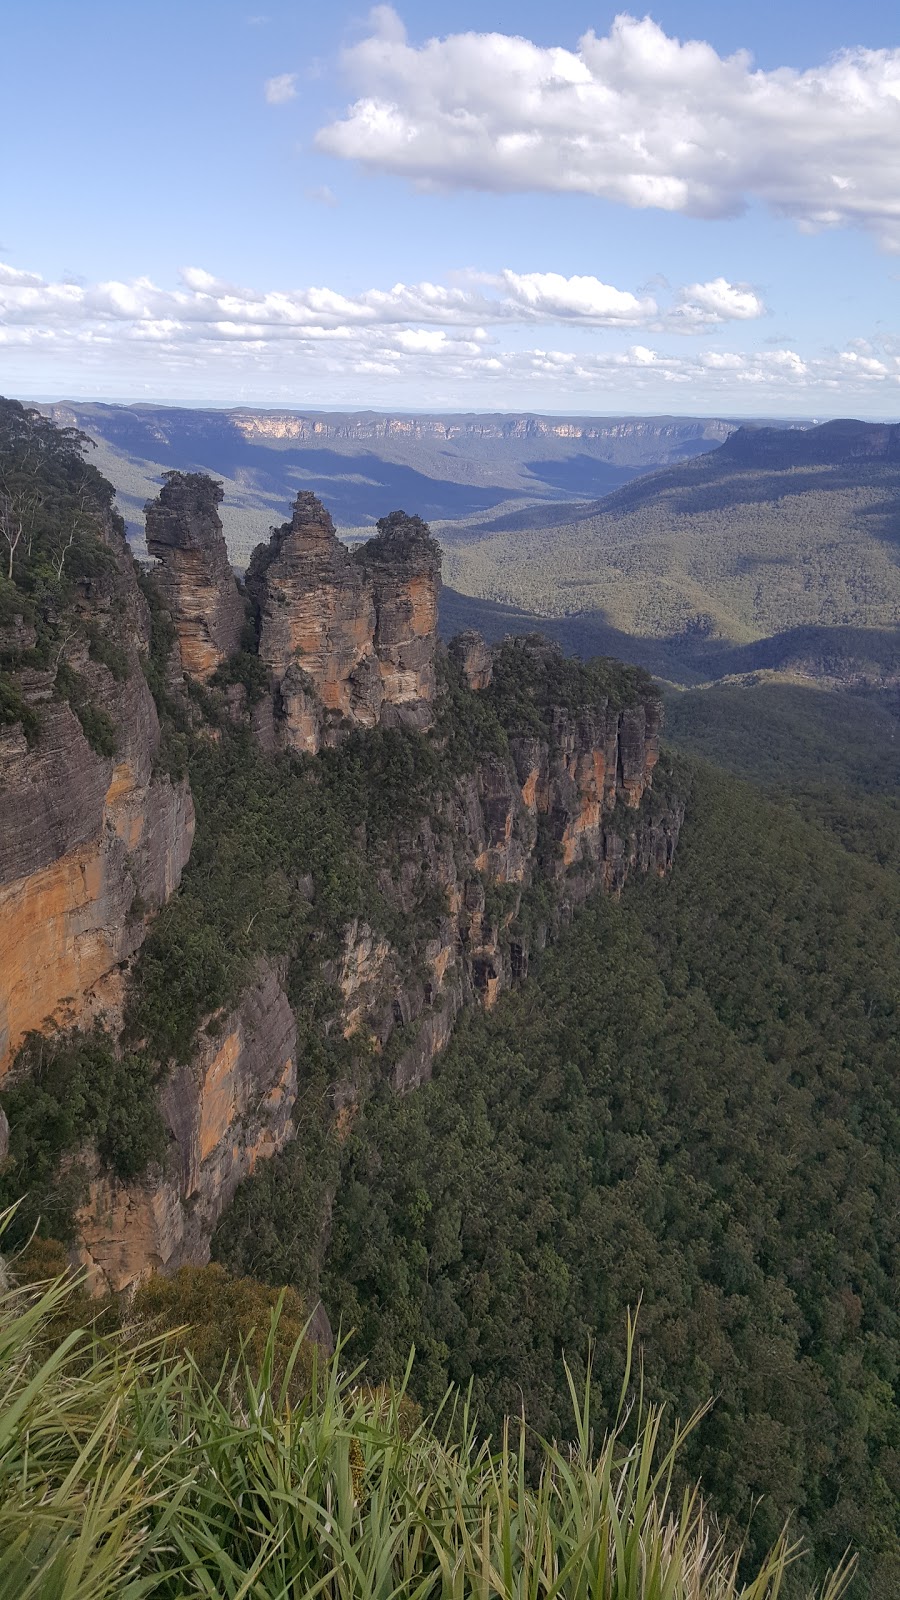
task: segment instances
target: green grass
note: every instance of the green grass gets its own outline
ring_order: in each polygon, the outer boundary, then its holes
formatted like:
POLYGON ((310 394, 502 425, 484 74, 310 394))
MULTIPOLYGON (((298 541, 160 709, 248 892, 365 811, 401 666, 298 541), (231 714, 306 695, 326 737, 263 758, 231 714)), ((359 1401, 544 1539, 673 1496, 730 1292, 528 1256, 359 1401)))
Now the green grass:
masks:
MULTIPOLYGON (((756 1572, 740 1579, 732 1539, 711 1524, 696 1488, 676 1489, 679 1448, 693 1422, 662 1444, 662 1413, 645 1403, 628 1361, 616 1424, 595 1442, 588 1400, 572 1385, 571 1444, 534 1441, 539 1465, 532 1476, 526 1467, 526 1425, 513 1422, 493 1444, 478 1442, 472 1417, 461 1397, 449 1395, 434 1424, 418 1422, 404 1401, 403 1387, 372 1389, 343 1369, 341 1353, 313 1364, 305 1391, 291 1403, 291 1362, 278 1380, 275 1369, 276 1311, 259 1361, 238 1355, 212 1387, 189 1361, 135 1331, 102 1337, 73 1331, 48 1349, 46 1327, 64 1306, 72 1287, 58 1280, 35 1290, 6 1285, 0 1292, 0 1600, 383 1600, 726 1600, 775 1600, 792 1557, 790 1537, 784 1535, 756 1572)), ((838 1600, 847 1568, 819 1589, 820 1600, 838 1600)))

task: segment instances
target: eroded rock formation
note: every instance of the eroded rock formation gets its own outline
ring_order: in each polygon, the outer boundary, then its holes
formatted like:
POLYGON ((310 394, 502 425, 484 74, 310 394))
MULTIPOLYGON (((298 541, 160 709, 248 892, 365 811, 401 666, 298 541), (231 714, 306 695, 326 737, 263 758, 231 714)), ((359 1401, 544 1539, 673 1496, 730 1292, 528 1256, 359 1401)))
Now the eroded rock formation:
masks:
POLYGON ((458 665, 469 687, 473 690, 478 691, 489 687, 492 680, 492 653, 484 638, 476 630, 466 630, 454 637, 449 646, 451 657, 458 665))
POLYGON ((381 720, 389 724, 425 728, 432 722, 435 687, 435 652, 440 584, 441 552, 422 519, 397 511, 377 522, 378 535, 362 546, 356 556, 371 584, 375 611, 374 649, 380 672, 382 701, 381 720))
POLYGON ((150 554, 159 560, 158 582, 170 610, 176 634, 179 665, 189 677, 206 682, 227 657, 238 649, 245 620, 245 606, 229 563, 221 520, 217 509, 223 497, 222 486, 204 474, 168 472, 161 493, 145 507, 147 544, 150 554))
MULTIPOLYGON (((466 1004, 493 1005, 504 986, 526 975, 530 954, 598 886, 617 893, 631 871, 667 871, 683 813, 677 798, 649 794, 658 754, 661 705, 648 680, 569 668, 551 644, 535 638, 494 648, 468 633, 449 651, 467 689, 482 692, 493 734, 480 743, 460 724, 462 764, 447 759, 447 737, 433 740, 422 769, 438 772, 415 821, 398 824, 372 853, 361 819, 358 865, 374 902, 345 926, 338 955, 316 960, 315 881, 309 876, 310 919, 298 918, 315 982, 339 997, 322 1028, 360 1043, 344 1081, 333 1085, 334 1111, 349 1124, 365 1064, 377 1060, 399 1090, 423 1081, 466 1004)), ((102 528, 109 569, 80 583, 64 629, 54 619, 53 653, 34 651, 36 635, 25 613, 4 624, 0 645, 23 716, 0 727, 0 1071, 28 1031, 119 1024, 130 967, 154 914, 177 888, 191 848, 195 820, 190 788, 156 769, 161 727, 142 667, 151 637, 150 616, 119 526, 110 516, 102 528)), ((380 521, 376 537, 352 553, 338 539, 328 512, 312 494, 298 494, 291 519, 253 557, 245 585, 257 617, 258 662, 248 661, 245 602, 227 562, 218 511, 221 489, 209 479, 175 472, 148 511, 148 534, 177 642, 163 705, 197 752, 226 737, 229 718, 255 728, 265 746, 313 753, 356 728, 428 729, 435 717, 440 551, 421 520, 398 511, 380 521), (206 681, 241 647, 225 692, 189 699, 180 676, 206 681)), ((167 1158, 138 1182, 124 1183, 104 1169, 91 1149, 70 1154, 88 1165, 89 1191, 77 1217, 79 1256, 95 1288, 121 1291, 150 1272, 208 1260, 212 1231, 240 1181, 291 1137, 298 1084, 298 1035, 281 968, 259 958, 240 994, 200 1026, 191 1061, 160 1073, 160 1107, 168 1137, 167 1158)), ((452 714, 479 723, 472 702, 452 714)), ((0 1114, 0 1155, 8 1131, 0 1114)), ((408 750, 413 770, 424 751, 408 750)))
POLYGON ((248 592, 257 609, 260 659, 270 668, 273 683, 275 740, 282 747, 311 752, 337 737, 341 723, 368 729, 381 722, 423 728, 431 723, 435 684, 434 668, 441 553, 420 519, 397 512, 378 523, 379 534, 353 555, 338 538, 330 515, 315 495, 301 491, 295 502, 291 522, 274 531, 268 544, 255 550, 245 579, 248 592))
MULTIPOLYGON (((447 1042, 461 1007, 475 1001, 491 1007, 504 987, 527 975, 529 954, 597 888, 617 894, 633 871, 665 874, 671 865, 683 816, 683 803, 668 796, 650 797, 658 757, 662 706, 654 693, 624 710, 598 704, 578 715, 560 706, 552 710, 546 736, 511 736, 508 756, 486 755, 399 844, 400 871, 385 867, 379 885, 385 896, 412 919, 424 878, 440 890, 447 906, 437 934, 410 960, 364 922, 347 927, 342 955, 326 972, 341 992, 344 1034, 369 1034, 381 1054, 399 1027, 415 1035, 393 1065, 394 1086, 404 1090, 429 1078, 434 1059, 447 1042), (543 882, 552 890, 536 913, 527 908, 543 882)), ((522 656, 555 653, 551 644, 515 642, 522 656)), ((464 663, 478 636, 450 652, 464 663)), ((352 1103, 353 1085, 339 1086, 339 1098, 352 1103)))

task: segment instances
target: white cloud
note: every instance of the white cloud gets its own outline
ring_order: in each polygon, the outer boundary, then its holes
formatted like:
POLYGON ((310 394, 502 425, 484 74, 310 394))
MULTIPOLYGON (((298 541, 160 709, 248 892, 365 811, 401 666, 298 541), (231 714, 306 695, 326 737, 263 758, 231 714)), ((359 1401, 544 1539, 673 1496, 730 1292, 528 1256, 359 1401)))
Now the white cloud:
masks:
POLYGON ((598 329, 643 328, 695 333, 728 321, 763 315, 765 308, 752 290, 721 278, 676 291, 670 306, 662 308, 656 298, 612 287, 594 276, 504 271, 499 274, 469 274, 464 284, 452 287, 426 281, 348 295, 324 286, 287 290, 260 290, 225 282, 199 266, 181 269, 181 289, 166 290, 144 277, 127 282, 109 281, 94 285, 44 282, 39 276, 0 266, 0 320, 23 324, 120 321, 144 328, 158 322, 197 327, 206 323, 236 329, 290 331, 413 324, 466 329, 483 340, 486 326, 544 324, 566 324, 598 329))
POLYGON ((755 198, 809 230, 842 225, 866 227, 888 248, 900 249, 900 49, 849 49, 806 71, 755 69, 746 51, 723 59, 707 42, 672 39, 649 17, 617 16, 607 36, 585 33, 574 51, 497 33, 463 33, 411 46, 397 13, 383 4, 371 14, 369 35, 344 53, 344 65, 360 96, 341 118, 318 132, 318 149, 380 171, 402 175, 425 187, 465 187, 497 191, 563 191, 599 196, 635 207, 654 207, 704 217, 732 216, 755 198))
POLYGON ((575 276, 567 278, 557 273, 539 273, 521 274, 506 269, 497 281, 508 293, 510 303, 518 307, 524 315, 530 313, 537 320, 578 320, 600 325, 644 323, 656 317, 658 308, 653 298, 638 299, 634 294, 611 287, 592 276, 575 276))
POLYGON ((271 105, 280 105, 296 97, 297 92, 296 85, 297 73, 285 73, 266 79, 264 86, 264 93, 266 101, 271 105))
POLYGON ((758 294, 747 284, 734 285, 720 277, 708 282, 689 285, 678 292, 678 302, 670 315, 674 324, 680 320, 691 326, 717 324, 725 322, 756 319, 766 314, 766 307, 758 294))
POLYGON ((0 337, 7 390, 132 395, 143 392, 188 400, 269 401, 293 397, 294 403, 358 404, 362 398, 409 406, 426 395, 430 406, 555 409, 658 409, 672 403, 684 410, 823 410, 833 394, 842 410, 894 409, 900 382, 900 342, 855 340, 837 354, 810 355, 787 346, 744 351, 671 338, 674 331, 721 336, 726 322, 744 326, 763 309, 753 289, 718 278, 688 285, 663 298, 614 288, 596 277, 540 273, 470 274, 454 287, 426 282, 347 295, 325 286, 291 290, 260 290, 231 283, 198 266, 183 269, 179 288, 163 289, 148 278, 92 284, 46 282, 37 275, 0 265, 0 337), (78 388, 59 375, 76 372, 78 388))

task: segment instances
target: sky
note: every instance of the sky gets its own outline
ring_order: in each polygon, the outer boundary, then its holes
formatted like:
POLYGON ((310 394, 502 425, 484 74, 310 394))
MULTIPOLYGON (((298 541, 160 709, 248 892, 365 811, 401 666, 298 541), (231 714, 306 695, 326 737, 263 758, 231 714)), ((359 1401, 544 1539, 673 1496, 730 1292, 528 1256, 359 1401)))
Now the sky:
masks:
POLYGON ((648 13, 566 0, 407 0, 394 6, 252 0, 46 0, 8 8, 3 26, 4 149, 0 159, 0 391, 21 397, 311 408, 894 418, 900 413, 900 13, 869 0, 759 0, 747 7, 659 0, 648 13))

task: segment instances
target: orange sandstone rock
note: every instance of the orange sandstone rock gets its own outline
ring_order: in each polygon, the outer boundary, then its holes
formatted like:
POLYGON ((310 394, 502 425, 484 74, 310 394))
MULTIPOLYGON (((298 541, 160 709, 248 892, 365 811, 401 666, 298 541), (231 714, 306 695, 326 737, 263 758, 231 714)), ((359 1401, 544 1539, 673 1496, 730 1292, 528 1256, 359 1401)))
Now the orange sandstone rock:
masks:
POLYGON ((207 681, 226 658, 238 649, 245 620, 245 606, 228 559, 222 524, 217 509, 223 497, 222 486, 204 474, 168 472, 160 495, 145 506, 147 544, 151 555, 159 559, 158 580, 173 617, 181 668, 188 676, 201 681, 207 681))

